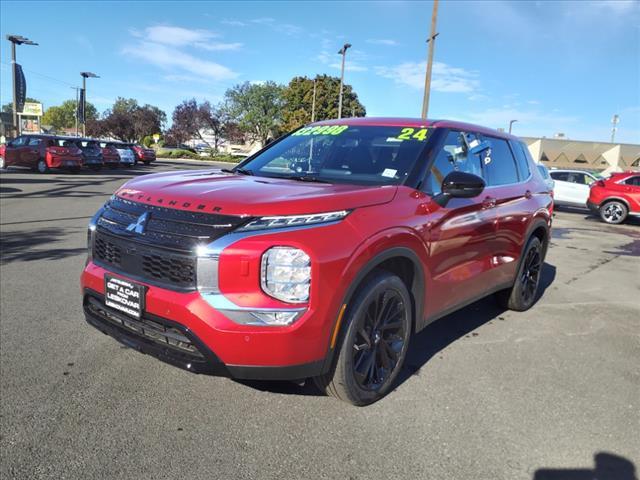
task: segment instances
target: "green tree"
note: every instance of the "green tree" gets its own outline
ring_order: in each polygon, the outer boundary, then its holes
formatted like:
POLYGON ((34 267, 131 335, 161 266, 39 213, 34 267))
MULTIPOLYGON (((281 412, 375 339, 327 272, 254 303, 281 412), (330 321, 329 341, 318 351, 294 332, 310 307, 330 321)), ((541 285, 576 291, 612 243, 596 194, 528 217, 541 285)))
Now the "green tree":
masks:
POLYGON ((264 146, 269 137, 280 135, 282 124, 283 93, 284 87, 271 81, 259 84, 252 84, 248 82, 234 86, 225 93, 225 109, 231 121, 237 123, 238 127, 252 139, 258 141, 264 146))
POLYGON ((115 101, 112 108, 104 112, 102 120, 99 123, 99 128, 103 135, 109 135, 122 140, 131 142, 140 140, 146 136, 161 132, 166 122, 166 113, 157 107, 146 104, 141 107, 135 99, 126 99, 119 96, 115 101))
MULTIPOLYGON (((75 126, 76 100, 67 100, 59 106, 50 106, 44 113, 41 124, 51 126, 56 130, 60 130, 64 128, 71 128, 75 126)), ((87 101, 85 114, 86 116, 87 122, 92 121, 97 119, 98 115, 97 108, 87 101)))
MULTIPOLYGON (((14 103, 10 102, 3 105, 2 106, 2 112, 5 113, 12 113, 13 111, 13 104, 14 103)), ((40 101, 36 99, 30 97, 26 97, 25 102, 34 103, 40 103, 40 101)))
MULTIPOLYGON (((283 92, 284 104, 282 115, 283 119, 283 130, 289 131, 311 122, 314 80, 306 77, 293 77, 283 92)), ((316 89, 316 96, 315 121, 337 118, 338 113, 340 78, 326 75, 319 75, 315 77, 316 89)), ((362 117, 366 115, 366 109, 360 102, 356 93, 351 85, 345 84, 343 88, 343 117, 362 117)))

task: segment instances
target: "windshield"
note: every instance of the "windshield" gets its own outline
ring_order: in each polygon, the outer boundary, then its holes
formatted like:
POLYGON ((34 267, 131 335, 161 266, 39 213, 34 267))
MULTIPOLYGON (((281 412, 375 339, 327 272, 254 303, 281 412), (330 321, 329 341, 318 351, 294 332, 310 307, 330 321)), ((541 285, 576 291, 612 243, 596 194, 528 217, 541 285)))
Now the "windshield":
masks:
POLYGON ((399 184, 403 182, 424 150, 431 132, 426 128, 411 128, 394 126, 364 126, 331 125, 325 126, 306 127, 296 131, 246 163, 242 164, 239 172, 248 172, 254 175, 336 183, 348 183, 366 185, 376 185, 399 184))

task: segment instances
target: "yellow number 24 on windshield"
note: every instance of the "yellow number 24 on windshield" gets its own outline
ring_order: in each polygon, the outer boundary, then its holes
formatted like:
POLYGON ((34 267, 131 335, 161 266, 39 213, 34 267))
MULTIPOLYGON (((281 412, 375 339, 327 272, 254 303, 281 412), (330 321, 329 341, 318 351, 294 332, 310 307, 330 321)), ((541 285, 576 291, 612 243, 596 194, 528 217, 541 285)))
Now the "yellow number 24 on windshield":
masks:
POLYGON ((424 128, 416 131, 414 128, 403 128, 400 134, 396 137, 400 140, 408 140, 415 139, 421 141, 425 141, 427 134, 428 129, 424 128))

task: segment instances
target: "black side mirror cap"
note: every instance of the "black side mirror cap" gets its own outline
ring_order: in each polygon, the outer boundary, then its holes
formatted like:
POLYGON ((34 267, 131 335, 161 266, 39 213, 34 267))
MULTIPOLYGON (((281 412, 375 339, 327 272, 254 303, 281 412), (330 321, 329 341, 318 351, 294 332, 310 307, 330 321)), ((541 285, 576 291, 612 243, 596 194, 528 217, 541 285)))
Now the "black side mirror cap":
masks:
POLYGON ((434 201, 444 208, 451 198, 472 198, 481 194, 485 187, 485 182, 481 177, 467 172, 453 171, 448 174, 443 180, 441 188, 441 193, 434 197, 434 201))

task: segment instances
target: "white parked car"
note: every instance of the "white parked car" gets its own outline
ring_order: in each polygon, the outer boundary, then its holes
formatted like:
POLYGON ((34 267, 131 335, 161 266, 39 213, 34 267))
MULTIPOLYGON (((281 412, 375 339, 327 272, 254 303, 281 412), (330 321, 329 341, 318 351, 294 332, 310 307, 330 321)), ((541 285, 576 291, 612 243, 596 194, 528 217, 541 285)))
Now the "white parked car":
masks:
POLYGON ((597 174, 590 172, 580 170, 558 169, 552 169, 549 174, 555 183, 554 190, 554 203, 561 206, 586 207, 586 203, 588 199, 591 185, 602 178, 597 174))
POLYGON ((129 144, 119 143, 114 143, 114 145, 117 150, 120 157, 120 163, 127 166, 131 167, 137 163, 134 152, 129 144))

